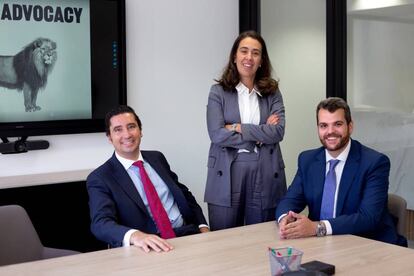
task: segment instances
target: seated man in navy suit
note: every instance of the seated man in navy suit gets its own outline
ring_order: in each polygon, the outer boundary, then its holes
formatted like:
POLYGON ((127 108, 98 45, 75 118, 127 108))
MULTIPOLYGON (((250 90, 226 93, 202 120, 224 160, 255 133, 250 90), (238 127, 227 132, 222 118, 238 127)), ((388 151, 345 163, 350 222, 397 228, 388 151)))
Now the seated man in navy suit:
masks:
POLYGON ((209 231, 205 218, 200 207, 187 187, 180 183, 176 174, 170 170, 170 166, 162 153, 157 151, 140 151, 142 125, 140 120, 132 108, 125 106, 119 106, 108 113, 105 120, 107 137, 116 150, 112 157, 88 176, 87 183, 91 220, 91 230, 96 237, 114 247, 134 245, 140 247, 146 252, 153 250, 158 252, 171 250, 173 246, 165 239, 186 235, 209 231))
POLYGON ((353 128, 350 109, 346 102, 339 98, 329 98, 320 102, 316 110, 318 135, 323 147, 302 152, 298 159, 298 169, 294 179, 285 196, 278 205, 276 212, 276 218, 279 223, 280 237, 285 239, 342 234, 352 234, 393 244, 406 245, 406 239, 397 234, 396 228, 387 208, 390 162, 387 156, 365 146, 350 138, 353 128), (309 216, 299 214, 307 205, 309 209, 309 216))

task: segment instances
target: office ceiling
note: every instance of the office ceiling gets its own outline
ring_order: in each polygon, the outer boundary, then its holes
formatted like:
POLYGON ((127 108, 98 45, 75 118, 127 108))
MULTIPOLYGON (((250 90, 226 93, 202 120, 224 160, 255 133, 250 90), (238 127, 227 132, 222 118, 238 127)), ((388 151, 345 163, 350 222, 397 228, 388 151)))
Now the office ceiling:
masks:
POLYGON ((357 17, 376 18, 381 18, 385 20, 400 21, 414 21, 414 4, 409 4, 407 5, 402 5, 375 9, 355 10, 347 13, 349 15, 357 17))

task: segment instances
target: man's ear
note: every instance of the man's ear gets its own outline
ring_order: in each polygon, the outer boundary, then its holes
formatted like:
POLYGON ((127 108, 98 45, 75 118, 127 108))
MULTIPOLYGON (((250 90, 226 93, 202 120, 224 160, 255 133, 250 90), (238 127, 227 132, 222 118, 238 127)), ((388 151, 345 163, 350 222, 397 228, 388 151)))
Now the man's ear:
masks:
POLYGON ((348 126, 350 136, 352 134, 353 130, 353 121, 351 121, 348 126))

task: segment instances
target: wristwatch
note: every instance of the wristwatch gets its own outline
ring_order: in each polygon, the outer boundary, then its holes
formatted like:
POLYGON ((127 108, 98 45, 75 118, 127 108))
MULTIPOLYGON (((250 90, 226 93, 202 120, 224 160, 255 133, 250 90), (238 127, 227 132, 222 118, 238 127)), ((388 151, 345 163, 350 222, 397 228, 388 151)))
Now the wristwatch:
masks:
POLYGON ((321 221, 319 221, 317 225, 316 234, 317 237, 321 237, 326 236, 327 231, 326 228, 325 223, 321 221))
POLYGON ((234 131, 235 133, 237 126, 237 124, 235 123, 231 125, 231 131, 234 131))

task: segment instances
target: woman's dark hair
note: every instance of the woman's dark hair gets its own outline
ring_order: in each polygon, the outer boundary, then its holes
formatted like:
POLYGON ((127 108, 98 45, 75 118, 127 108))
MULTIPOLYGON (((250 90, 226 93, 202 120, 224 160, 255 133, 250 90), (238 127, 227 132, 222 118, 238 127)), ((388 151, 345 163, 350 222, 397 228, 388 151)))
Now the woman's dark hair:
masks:
POLYGON ((269 94, 275 92, 278 88, 278 82, 271 77, 272 68, 271 64, 264 39, 255 31, 247 31, 240 34, 234 42, 229 56, 229 60, 227 65, 220 79, 216 81, 227 91, 234 91, 235 88, 240 81, 239 74, 236 65, 234 61, 240 42, 244 39, 249 37, 256 40, 261 44, 262 48, 261 58, 262 60, 261 65, 258 69, 256 73, 254 83, 258 90, 264 95, 269 94))
POLYGON ((133 114, 134 117, 137 123, 140 130, 142 130, 142 124, 138 116, 135 112, 134 109, 129 106, 125 105, 119 105, 108 112, 105 117, 105 131, 107 136, 111 135, 110 134, 110 122, 111 118, 115 116, 120 114, 129 113, 133 114))

